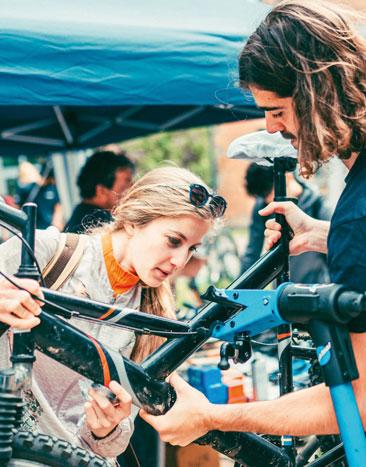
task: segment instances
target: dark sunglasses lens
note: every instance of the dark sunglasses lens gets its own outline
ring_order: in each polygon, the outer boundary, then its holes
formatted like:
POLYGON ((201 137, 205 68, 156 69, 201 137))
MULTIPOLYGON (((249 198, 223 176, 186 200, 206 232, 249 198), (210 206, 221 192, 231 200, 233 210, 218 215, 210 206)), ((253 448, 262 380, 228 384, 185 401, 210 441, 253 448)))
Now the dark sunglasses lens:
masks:
POLYGON ((214 195, 210 203, 210 207, 212 214, 216 217, 222 217, 224 214, 226 210, 227 206, 226 200, 221 196, 216 195, 215 197, 214 195))
POLYGON ((199 207, 203 206, 207 201, 209 197, 209 195, 205 187, 201 185, 197 184, 192 184, 190 187, 190 200, 193 205, 199 207))

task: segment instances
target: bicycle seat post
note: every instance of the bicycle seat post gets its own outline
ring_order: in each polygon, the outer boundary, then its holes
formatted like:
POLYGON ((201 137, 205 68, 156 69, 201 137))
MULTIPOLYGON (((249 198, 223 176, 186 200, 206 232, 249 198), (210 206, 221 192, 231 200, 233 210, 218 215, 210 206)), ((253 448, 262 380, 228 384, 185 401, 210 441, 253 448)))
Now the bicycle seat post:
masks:
MULTIPOLYGON (((35 359, 34 354, 34 350, 35 346, 34 342, 33 333, 28 330, 14 330, 13 349, 11 359, 15 373, 16 382, 21 385, 26 389, 31 388, 31 378, 32 366, 35 359)), ((27 242, 32 251, 34 251, 37 206, 33 203, 26 203, 22 208, 27 217, 27 221, 23 233, 23 237, 27 242)), ((23 243, 22 245, 21 262, 16 276, 22 278, 29 278, 39 281, 39 274, 31 253, 23 243)))
MULTIPOLYGON (((293 391, 292 361, 291 346, 291 325, 282 325, 277 328, 278 353, 279 365, 279 382, 280 396, 293 391)), ((274 201, 295 201, 287 197, 286 182, 286 173, 296 169, 297 160, 291 157, 274 157, 273 162, 274 196, 274 201)), ((289 282, 289 250, 290 230, 284 215, 280 214, 275 214, 276 221, 281 225, 282 229, 281 243, 282 247, 283 269, 282 274, 277 278, 276 282, 277 286, 285 282, 289 282)), ((289 436, 282 436, 281 443, 290 457, 295 458, 293 438, 289 436)))
MULTIPOLYGON (((36 221, 37 209, 37 205, 33 203, 25 203, 22 208, 27 217, 27 221, 23 229, 23 237, 34 252, 35 238, 36 221)), ((31 254, 23 242, 21 253, 21 263, 17 272, 15 276, 22 278, 29 278, 38 281, 40 277, 33 258, 31 254)))
MULTIPOLYGON (((296 202, 298 201, 294 198, 287 197, 286 182, 286 173, 294 171, 297 163, 296 159, 289 157, 276 157, 273 161, 274 198, 274 201, 289 201, 296 202)), ((290 230, 288 226, 284 215, 280 214, 276 214, 276 220, 282 227, 283 234, 281 238, 281 242, 283 249, 283 258, 285 265, 284 271, 279 279, 281 283, 289 281, 289 244, 290 230)))

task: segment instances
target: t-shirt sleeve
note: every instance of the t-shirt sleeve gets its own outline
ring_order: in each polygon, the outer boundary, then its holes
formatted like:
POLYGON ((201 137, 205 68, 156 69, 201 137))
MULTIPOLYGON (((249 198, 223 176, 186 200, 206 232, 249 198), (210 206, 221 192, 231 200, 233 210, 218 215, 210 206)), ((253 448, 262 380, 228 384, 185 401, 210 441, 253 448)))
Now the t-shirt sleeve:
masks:
MULTIPOLYGON (((361 218, 338 225, 330 238, 333 243, 332 245, 329 266, 330 277, 332 282, 346 285, 351 288, 361 291, 366 291, 366 217, 361 218)), ((349 329, 353 332, 366 332, 366 312, 349 323, 349 329)))
MULTIPOLYGON (((60 237, 60 232, 55 227, 51 227, 45 230, 37 230, 35 238, 35 255, 42 271, 44 268, 57 251, 60 237)), ((1 270, 9 274, 15 274, 19 268, 21 252, 21 240, 14 236, 12 238, 0 245, 0 270, 1 270)))

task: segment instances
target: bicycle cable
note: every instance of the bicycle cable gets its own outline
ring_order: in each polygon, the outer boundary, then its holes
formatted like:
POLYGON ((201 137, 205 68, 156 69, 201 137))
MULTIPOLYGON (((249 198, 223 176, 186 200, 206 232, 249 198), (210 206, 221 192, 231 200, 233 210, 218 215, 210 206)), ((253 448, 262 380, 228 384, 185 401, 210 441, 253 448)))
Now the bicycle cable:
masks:
POLYGON ((43 287, 46 287, 42 273, 37 259, 31 247, 27 241, 14 229, 6 224, 0 221, 0 226, 6 229, 18 238, 23 243, 35 264, 37 268, 38 272, 40 276, 40 280, 43 287))
POLYGON ((141 334, 152 334, 160 337, 175 338, 196 335, 209 331, 202 328, 196 331, 171 331, 173 332, 168 331, 152 330, 145 327, 141 329, 136 327, 119 323, 115 323, 107 321, 103 321, 96 318, 80 315, 80 313, 69 309, 63 306, 57 304, 51 301, 38 296, 30 292, 26 289, 22 287, 14 281, 4 272, 0 271, 0 275, 3 277, 18 289, 28 292, 31 296, 34 299, 52 307, 58 310, 62 317, 69 319, 73 317, 95 323, 101 325, 107 325, 112 327, 125 328, 141 334))
POLYGON ((32 298, 45 304, 53 307, 57 309, 58 309, 61 315, 67 318, 75 317, 80 314, 79 313, 68 309, 69 308, 64 307, 46 299, 38 296, 30 292, 26 289, 18 284, 13 280, 5 273, 2 271, 0 271, 0 275, 3 277, 14 286, 20 290, 25 291, 30 294, 32 298))
POLYGON ((161 337, 173 338, 177 338, 187 336, 197 335, 209 331, 204 328, 198 328, 201 330, 195 331, 171 331, 173 332, 167 331, 152 330, 145 327, 141 329, 130 325, 124 325, 119 323, 115 323, 106 321, 102 321, 97 318, 88 317, 80 314, 75 318, 97 323, 98 324, 105 324, 112 327, 122 328, 126 328, 135 332, 139 334, 145 334, 149 335, 150 334, 155 335, 161 337))
POLYGON ((252 339, 250 339, 251 342, 262 346, 266 346, 271 347, 279 345, 276 343, 268 343, 259 341, 252 339))

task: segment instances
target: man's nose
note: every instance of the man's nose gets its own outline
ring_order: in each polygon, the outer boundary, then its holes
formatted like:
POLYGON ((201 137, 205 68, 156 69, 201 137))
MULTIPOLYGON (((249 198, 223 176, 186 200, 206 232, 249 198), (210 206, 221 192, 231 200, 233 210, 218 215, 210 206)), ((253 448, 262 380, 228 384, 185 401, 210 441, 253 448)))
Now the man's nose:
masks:
POLYGON ((279 131, 283 132, 285 129, 285 128, 284 124, 280 121, 275 119, 269 115, 266 115, 266 128, 267 132, 271 134, 275 133, 279 131))

